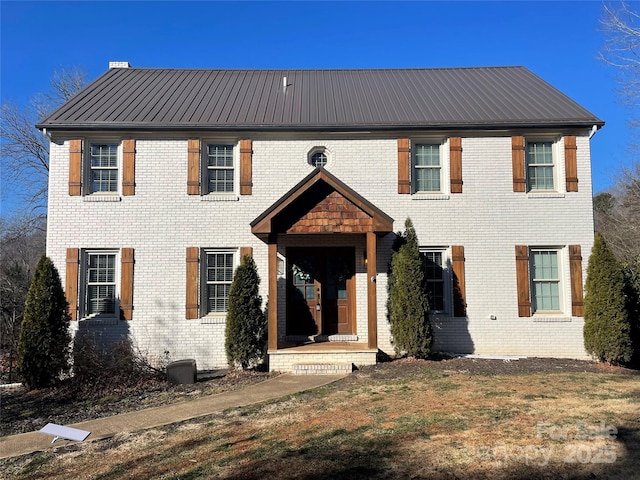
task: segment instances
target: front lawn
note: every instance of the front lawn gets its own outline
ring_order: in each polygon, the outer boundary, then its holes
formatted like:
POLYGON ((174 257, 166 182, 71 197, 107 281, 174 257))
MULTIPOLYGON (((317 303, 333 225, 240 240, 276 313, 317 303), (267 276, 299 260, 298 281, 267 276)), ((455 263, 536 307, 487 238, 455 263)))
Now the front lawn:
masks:
POLYGON ((619 369, 553 369, 525 372, 519 362, 488 369, 465 368, 465 362, 404 361, 366 368, 345 379, 320 389, 254 407, 230 410, 221 415, 138 433, 124 433, 111 439, 58 449, 0 462, 0 475, 17 479, 131 479, 152 478, 177 479, 224 478, 247 479, 313 479, 542 478, 634 478, 640 470, 640 377, 636 372, 619 369))

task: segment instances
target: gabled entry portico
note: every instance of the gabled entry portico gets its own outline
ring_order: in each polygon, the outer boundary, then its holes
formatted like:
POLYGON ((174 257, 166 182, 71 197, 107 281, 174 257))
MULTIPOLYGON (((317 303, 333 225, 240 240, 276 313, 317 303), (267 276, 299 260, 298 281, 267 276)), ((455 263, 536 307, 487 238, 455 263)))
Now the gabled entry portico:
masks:
MULTIPOLYGON (((356 334, 356 270, 360 271, 359 282, 366 281, 366 290, 359 289, 366 295, 366 343, 325 345, 319 349, 326 354, 332 350, 340 351, 340 360, 352 363, 363 362, 347 352, 366 351, 374 364, 377 350, 377 237, 393 232, 393 219, 323 168, 317 168, 306 177, 251 223, 252 232, 268 244, 268 347, 270 358, 270 368, 275 370, 272 356, 292 347, 286 341, 288 336, 306 337, 338 335, 339 339, 349 339, 356 334), (356 259, 356 250, 364 254, 356 259)), ((307 356, 318 352, 308 345, 301 352, 307 356)), ((362 297, 358 304, 364 304, 362 297)))

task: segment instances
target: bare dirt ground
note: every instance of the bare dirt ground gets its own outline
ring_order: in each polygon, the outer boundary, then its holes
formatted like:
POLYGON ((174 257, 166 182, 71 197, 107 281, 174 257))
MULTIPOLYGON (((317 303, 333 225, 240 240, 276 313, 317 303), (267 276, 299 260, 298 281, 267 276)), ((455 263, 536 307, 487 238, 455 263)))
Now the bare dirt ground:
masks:
POLYGON ((197 398, 202 396, 220 393, 262 381, 274 375, 264 372, 250 371, 212 374, 200 377, 198 382, 192 385, 169 385, 162 379, 153 376, 135 378, 123 384, 115 384, 103 383, 78 386, 69 380, 54 388, 28 391, 23 387, 0 390, 0 436, 33 431, 38 430, 50 422, 64 425, 177 402, 197 398))

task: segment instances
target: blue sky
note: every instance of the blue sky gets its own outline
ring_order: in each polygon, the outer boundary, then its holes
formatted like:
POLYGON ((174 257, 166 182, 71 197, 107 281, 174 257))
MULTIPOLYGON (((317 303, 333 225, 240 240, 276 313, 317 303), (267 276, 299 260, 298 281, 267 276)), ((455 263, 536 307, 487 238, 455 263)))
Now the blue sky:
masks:
POLYGON ((117 1, 105 2, 11 1, 1 0, 0 5, 1 24, 0 97, 24 105, 34 93, 47 90, 54 69, 82 66, 91 81, 108 69, 108 61, 128 61, 135 67, 200 68, 403 68, 511 65, 524 65, 605 121, 606 125, 592 140, 594 189, 596 193, 611 186, 620 167, 631 162, 628 144, 633 140, 627 125, 629 113, 619 102, 614 92, 616 70, 596 59, 604 41, 599 22, 603 8, 599 1, 476 2, 327 2, 181 2, 159 1, 131 2, 117 1))

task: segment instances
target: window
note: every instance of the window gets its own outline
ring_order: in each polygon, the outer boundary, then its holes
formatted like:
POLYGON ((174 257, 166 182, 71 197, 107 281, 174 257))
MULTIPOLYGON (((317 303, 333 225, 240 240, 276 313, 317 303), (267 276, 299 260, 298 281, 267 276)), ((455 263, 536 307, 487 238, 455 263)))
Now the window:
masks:
POLYGON ((207 193, 234 193, 234 162, 233 145, 219 144, 208 144, 205 151, 206 159, 204 163, 206 167, 203 184, 205 184, 207 189, 207 193))
POLYGON ((554 250, 531 250, 531 266, 532 300, 532 309, 533 313, 540 311, 553 312, 560 311, 560 278, 558 264, 558 251, 554 250))
POLYGON ((89 162, 88 183, 91 189, 90 193, 114 193, 118 191, 118 143, 91 143, 89 150, 89 162))
POLYGON ((230 251, 205 251, 204 260, 205 260, 204 271, 204 299, 203 303, 205 310, 205 314, 227 313, 228 307, 228 301, 229 293, 234 271, 234 253, 230 251))
POLYGON ((553 143, 549 141, 537 141, 535 142, 527 142, 526 149, 526 155, 528 182, 528 186, 530 191, 550 190, 554 190, 554 172, 553 149, 553 143))
POLYGON ((414 190, 417 192, 441 192, 441 172, 440 149, 440 144, 414 144, 414 190))
POLYGON ((445 304, 445 270, 443 262, 443 251, 422 251, 425 264, 425 278, 429 300, 429 306, 432 312, 442 312, 446 311, 445 304))
POLYGON ((320 167, 325 167, 329 162, 330 157, 331 153, 325 146, 315 146, 308 151, 307 156, 307 160, 310 165, 315 168, 320 167))
POLYGON ((85 251, 85 273, 84 271, 85 286, 84 316, 95 316, 100 315, 112 317, 116 315, 117 301, 117 256, 116 252, 108 251, 85 251))
POLYGON ((313 167, 324 167, 327 163, 327 157, 325 153, 323 152, 317 152, 312 155, 311 159, 311 163, 313 167))

